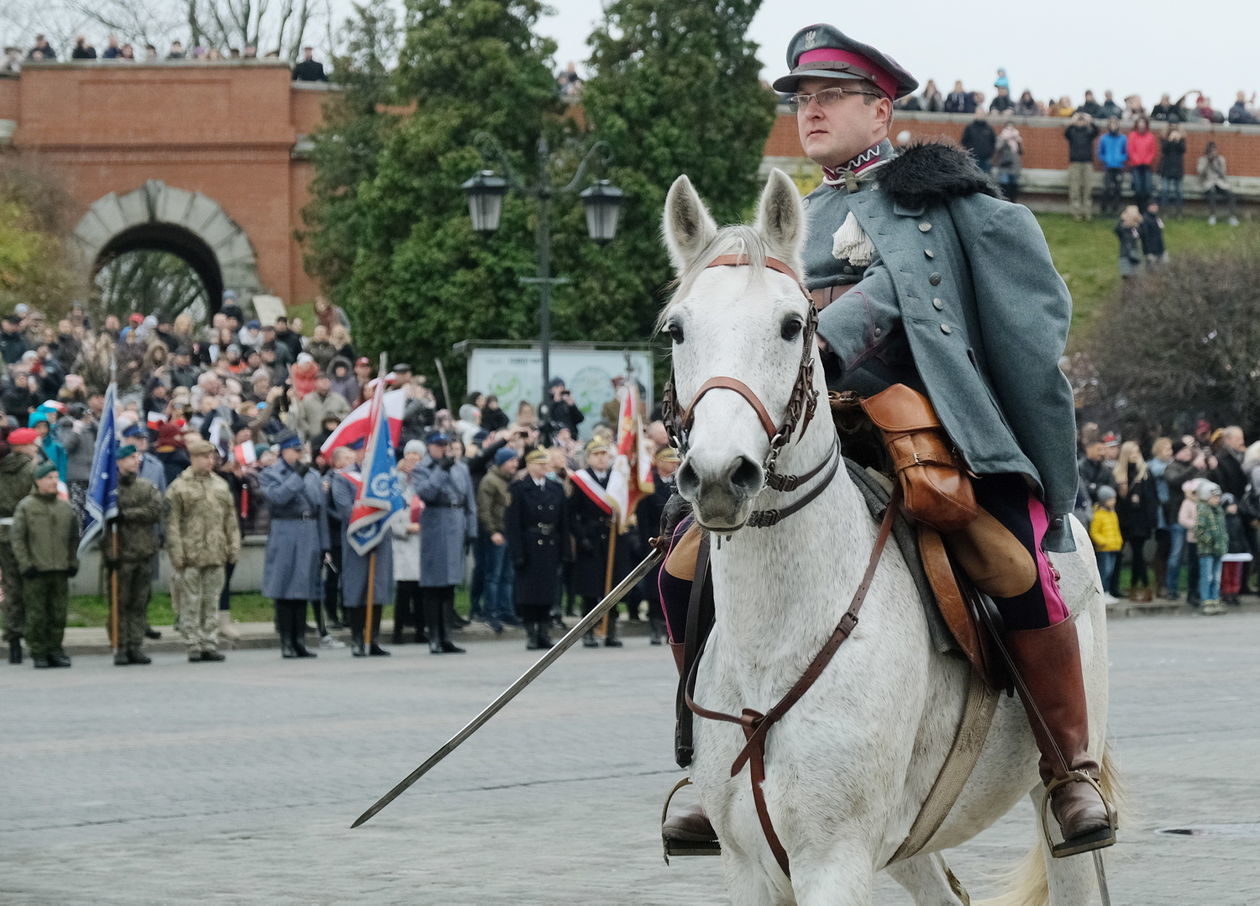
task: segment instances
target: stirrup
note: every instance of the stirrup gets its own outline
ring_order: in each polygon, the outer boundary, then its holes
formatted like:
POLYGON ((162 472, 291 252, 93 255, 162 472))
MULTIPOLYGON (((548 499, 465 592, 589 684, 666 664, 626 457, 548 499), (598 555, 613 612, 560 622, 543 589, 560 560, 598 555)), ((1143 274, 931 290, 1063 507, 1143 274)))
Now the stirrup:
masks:
POLYGON ((661 818, 663 853, 665 864, 670 864, 670 856, 718 856, 722 853, 719 841, 715 839, 711 841, 685 841, 672 839, 664 833, 664 825, 667 818, 669 805, 677 792, 692 783, 690 777, 683 777, 670 791, 663 806, 661 818))
POLYGON ((1116 843, 1117 816, 1115 810, 1102 791, 1099 782, 1085 771, 1073 770, 1062 776, 1055 778, 1045 785, 1040 813, 1042 828, 1048 848, 1053 858, 1063 858, 1108 847, 1116 843), (1092 786, 1098 794, 1106 809, 1108 825, 1097 830, 1057 844, 1052 840, 1047 819, 1052 793, 1058 788, 1074 782, 1085 782, 1092 786))

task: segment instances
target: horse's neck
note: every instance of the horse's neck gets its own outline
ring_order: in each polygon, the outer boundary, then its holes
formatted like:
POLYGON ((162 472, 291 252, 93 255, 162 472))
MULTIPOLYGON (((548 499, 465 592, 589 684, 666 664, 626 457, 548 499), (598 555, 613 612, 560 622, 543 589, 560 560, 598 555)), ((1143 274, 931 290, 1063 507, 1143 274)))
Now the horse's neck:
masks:
MULTIPOLYGON (((728 539, 712 538, 711 560, 714 579, 715 608, 722 641, 755 662, 798 661, 805 651, 809 657, 832 631, 848 607, 867 564, 876 533, 864 501, 841 463, 834 478, 818 497, 771 528, 745 528, 728 539)), ((828 413, 824 408, 800 441, 785 448, 775 469, 784 474, 803 474, 821 462, 835 441, 828 413)), ((793 492, 762 491, 755 507, 783 508, 812 491, 814 481, 793 492)))

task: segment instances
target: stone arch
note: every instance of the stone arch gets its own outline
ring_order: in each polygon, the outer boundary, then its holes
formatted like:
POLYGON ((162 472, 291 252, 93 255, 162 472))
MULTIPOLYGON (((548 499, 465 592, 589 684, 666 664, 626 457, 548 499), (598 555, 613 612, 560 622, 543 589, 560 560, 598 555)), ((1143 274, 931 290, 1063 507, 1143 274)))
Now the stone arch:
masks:
POLYGON ((196 272, 206 287, 212 311, 218 310, 223 290, 233 289, 244 304, 261 291, 255 252, 246 233, 217 202, 201 193, 167 186, 162 180, 149 179, 140 187, 125 194, 109 193, 92 204, 73 232, 84 266, 93 272, 112 257, 131 250, 148 249, 170 252, 184 259, 196 272))

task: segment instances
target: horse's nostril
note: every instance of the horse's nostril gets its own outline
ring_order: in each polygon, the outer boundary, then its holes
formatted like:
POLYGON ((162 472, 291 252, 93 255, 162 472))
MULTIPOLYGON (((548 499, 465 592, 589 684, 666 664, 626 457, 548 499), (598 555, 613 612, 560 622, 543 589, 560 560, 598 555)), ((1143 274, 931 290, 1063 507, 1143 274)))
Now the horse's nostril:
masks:
POLYGON ((742 456, 737 458, 736 465, 730 475, 730 481, 733 486, 749 496, 753 496, 761 490, 763 479, 763 473, 760 465, 742 456))
POLYGON ((688 493, 695 490, 698 486, 698 477, 689 458, 679 469, 677 479, 677 487, 681 493, 688 493))

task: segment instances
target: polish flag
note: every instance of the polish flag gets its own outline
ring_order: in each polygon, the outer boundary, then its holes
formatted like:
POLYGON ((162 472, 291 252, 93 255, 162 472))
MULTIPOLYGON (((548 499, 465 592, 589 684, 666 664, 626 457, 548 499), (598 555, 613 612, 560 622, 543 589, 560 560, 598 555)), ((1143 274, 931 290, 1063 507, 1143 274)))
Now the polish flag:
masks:
MULTIPOLYGON (((344 446, 354 449, 363 448, 371 431, 371 417, 372 400, 369 399, 352 411, 327 438, 321 447, 321 452, 327 454, 337 447, 344 446)), ((401 388, 383 393, 383 407, 391 438, 391 444, 396 447, 400 440, 402 420, 406 402, 406 388, 401 388)))

